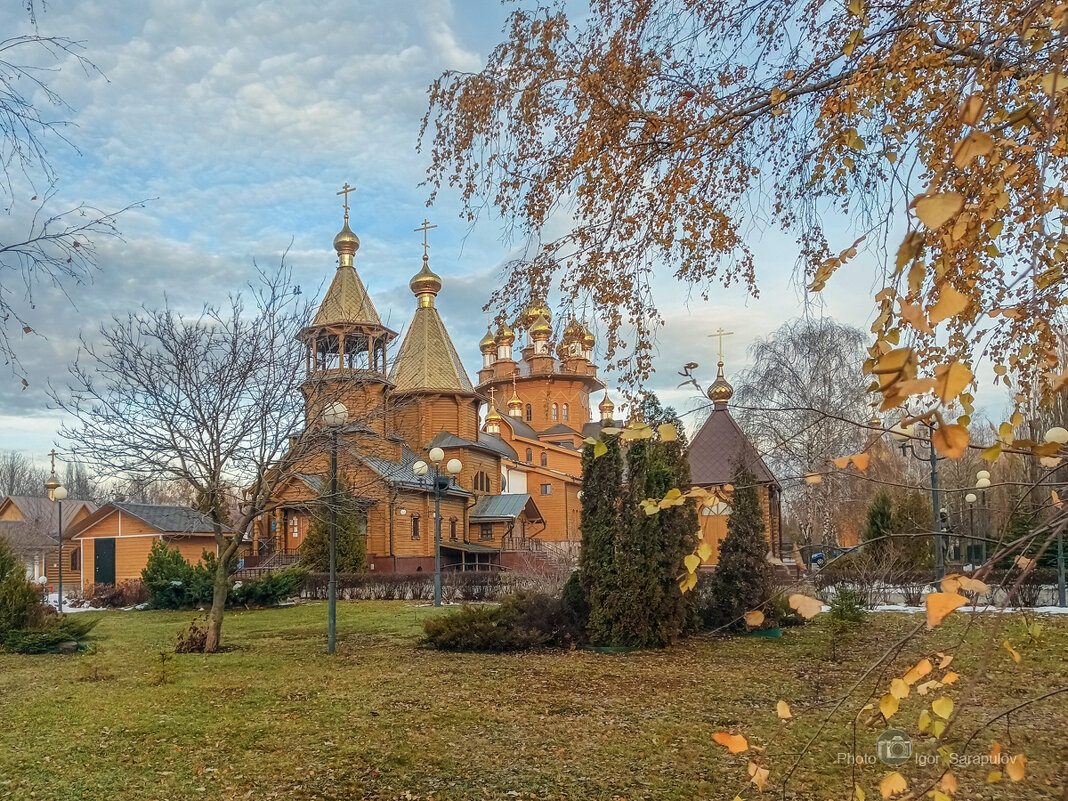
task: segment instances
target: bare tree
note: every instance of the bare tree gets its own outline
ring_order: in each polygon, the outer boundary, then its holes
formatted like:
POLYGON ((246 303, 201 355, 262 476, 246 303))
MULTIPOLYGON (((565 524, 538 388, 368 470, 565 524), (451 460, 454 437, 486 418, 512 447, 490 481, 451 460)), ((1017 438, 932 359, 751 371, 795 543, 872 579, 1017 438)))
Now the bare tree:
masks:
POLYGON ((35 287, 52 284, 70 295, 70 287, 89 281, 97 265, 96 239, 119 236, 115 220, 125 209, 109 213, 86 203, 60 206, 57 196, 58 177, 49 153, 53 144, 77 149, 65 133, 70 124, 43 109, 56 109, 65 114, 72 109, 49 85, 49 79, 68 59, 89 76, 100 71, 83 53, 83 43, 64 37, 39 34, 35 0, 25 3, 34 32, 0 40, 0 189, 6 200, 4 212, 17 223, 3 228, 0 234, 0 359, 17 369, 18 359, 12 339, 14 328, 21 327, 24 334, 34 333, 20 309, 32 305, 35 287))
POLYGON ((757 340, 749 349, 754 365, 740 376, 732 405, 738 420, 776 475, 793 478, 784 486, 784 503, 790 516, 797 522, 802 543, 837 543, 836 511, 848 497, 847 474, 837 471, 824 477, 820 484, 806 485, 798 479, 806 474, 825 471, 830 460, 861 451, 868 431, 862 426, 871 416, 863 372, 865 334, 859 330, 827 318, 817 319, 802 318, 787 322, 766 338, 757 340))
POLYGON ((147 480, 172 479, 191 487, 198 508, 213 520, 219 555, 206 651, 218 650, 229 580, 227 566, 250 534, 254 519, 271 510, 275 491, 309 453, 322 452, 322 427, 306 425, 303 389, 325 399, 324 389, 312 389, 300 368, 307 352, 296 336, 312 315, 284 262, 274 274, 260 272, 258 281, 245 296, 234 295, 225 307, 206 307, 196 318, 187 318, 169 307, 143 310, 102 326, 97 344, 82 341, 82 355, 73 368, 66 393, 51 390, 54 401, 78 421, 60 432, 73 443, 73 452, 106 475, 147 480))
POLYGON ((39 468, 23 453, 13 450, 0 452, 0 497, 12 495, 38 495, 44 492, 44 483, 48 477, 45 471, 39 468))

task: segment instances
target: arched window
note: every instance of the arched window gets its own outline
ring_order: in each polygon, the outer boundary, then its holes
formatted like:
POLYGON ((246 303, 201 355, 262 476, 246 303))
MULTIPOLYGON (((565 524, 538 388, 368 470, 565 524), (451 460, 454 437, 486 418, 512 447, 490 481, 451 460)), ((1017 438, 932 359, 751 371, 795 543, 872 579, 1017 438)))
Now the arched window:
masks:
POLYGON ((553 422, 557 422, 559 418, 559 411, 558 404, 554 403, 552 406, 551 414, 551 418, 553 422))
POLYGON ((564 422, 569 422, 569 409, 568 404, 564 404, 562 408, 562 418, 564 422))
POLYGON ((412 539, 416 540, 420 539, 420 518, 417 514, 412 517, 412 539))
POLYGON ((533 462, 533 452, 531 448, 526 448, 526 462, 531 463, 533 462))
POLYGON ((528 422, 532 421, 532 405, 528 403, 525 410, 526 414, 526 418, 525 418, 528 422))
POLYGON ((70 570, 80 570, 81 564, 81 560, 80 547, 75 547, 70 553, 70 570))
POLYGON ((547 454, 546 452, 542 452, 540 462, 541 460, 541 466, 545 467, 546 466, 547 466, 548 459, 547 454))

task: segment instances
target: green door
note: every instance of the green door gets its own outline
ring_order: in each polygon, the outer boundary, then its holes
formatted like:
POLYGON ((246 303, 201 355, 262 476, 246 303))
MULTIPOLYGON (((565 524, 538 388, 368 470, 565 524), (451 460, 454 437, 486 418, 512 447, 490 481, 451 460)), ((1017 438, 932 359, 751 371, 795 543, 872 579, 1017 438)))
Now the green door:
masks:
POLYGON ((94 539, 94 583, 115 585, 115 538, 94 539))

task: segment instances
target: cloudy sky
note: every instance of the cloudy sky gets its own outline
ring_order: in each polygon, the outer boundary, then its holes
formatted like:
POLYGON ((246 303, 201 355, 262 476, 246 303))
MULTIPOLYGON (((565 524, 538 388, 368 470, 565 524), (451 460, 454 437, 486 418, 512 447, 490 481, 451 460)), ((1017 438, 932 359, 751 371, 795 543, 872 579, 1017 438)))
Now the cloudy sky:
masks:
MULTIPOLYGON (((74 305, 53 287, 37 287, 34 308, 22 307, 28 321, 41 335, 15 339, 31 386, 23 391, 16 377, 0 378, 0 449, 16 448, 39 458, 52 446, 59 419, 43 391, 49 379, 62 383, 80 331, 90 335, 102 319, 163 300, 190 311, 240 288, 253 275, 253 260, 275 264, 285 249, 305 291, 321 291, 337 263, 330 244, 341 223, 341 201, 335 194, 344 182, 353 183, 352 226, 363 242, 356 264, 386 324, 400 330, 411 316, 413 300, 406 284, 419 265, 421 249, 415 229, 425 215, 440 227, 431 233, 433 267, 446 281, 438 304, 470 373, 477 372, 487 290, 511 252, 492 220, 469 230, 459 217, 455 196, 444 191, 433 209, 426 209, 425 158, 415 150, 429 82, 446 69, 477 70, 501 34, 508 8, 476 0, 432 1, 254 0, 51 0, 38 20, 41 33, 78 39, 102 74, 88 74, 70 62, 47 79, 70 106, 68 135, 80 152, 54 142, 51 153, 60 180, 57 204, 85 202, 107 210, 146 201, 121 217, 122 242, 101 242, 100 269, 92 284, 70 291, 74 305)), ((768 231, 758 243, 761 297, 753 300, 738 288, 720 292, 711 303, 688 302, 685 291, 664 278, 655 291, 670 323, 661 338, 655 386, 665 400, 685 410, 693 404, 692 392, 674 389, 680 364, 696 360, 706 381, 713 377, 716 348, 707 334, 721 325, 737 334, 725 343, 728 374, 744 368, 748 345, 803 309, 791 275, 796 253, 793 242, 768 231)), ((859 262, 849 272, 841 271, 824 294, 822 313, 868 327, 875 270, 859 262)), ((21 2, 0 5, 0 30, 10 33, 30 30, 21 2)), ((15 206, 0 226, 11 227, 28 210, 28 198, 17 193, 15 206)))

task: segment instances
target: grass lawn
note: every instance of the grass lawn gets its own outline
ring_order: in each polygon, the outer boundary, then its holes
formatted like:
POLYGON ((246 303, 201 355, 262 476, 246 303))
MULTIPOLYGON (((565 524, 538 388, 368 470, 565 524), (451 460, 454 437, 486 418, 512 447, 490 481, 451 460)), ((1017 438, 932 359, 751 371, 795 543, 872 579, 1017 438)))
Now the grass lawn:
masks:
MULTIPOLYGON (((835 644, 825 623, 787 631, 781 640, 696 638, 665 651, 618 654, 561 651, 515 655, 443 654, 419 647, 420 622, 436 610, 398 602, 339 604, 339 656, 324 655, 325 603, 227 615, 222 655, 177 655, 168 663, 169 681, 158 685, 159 656, 193 615, 167 612, 103 612, 94 634, 95 652, 76 656, 0 656, 0 799, 357 799, 510 799, 627 799, 760 798, 757 788, 745 785, 748 753, 733 755, 710 739, 717 730, 743 733, 771 771, 764 797, 779 797, 785 773, 823 718, 873 659, 921 619, 917 615, 877 614, 835 644), (779 698, 791 704, 794 720, 781 723, 774 709, 779 698)), ((835 760, 851 750, 853 716, 915 662, 940 651, 953 654, 958 682, 923 698, 912 692, 891 721, 914 737, 920 756, 935 751, 916 731, 920 710, 943 691, 955 700, 957 717, 944 737, 956 750, 980 723, 1029 698, 1068 684, 1068 617, 1049 617, 1039 643, 1029 643, 1020 616, 994 615, 974 623, 959 613, 907 646, 887 674, 873 674, 818 736, 786 787, 788 799, 849 799, 854 769, 835 760), (1018 665, 1000 644, 1007 638, 1023 655, 1018 665)), ((1068 696, 1066 692, 1002 718, 978 736, 967 754, 986 754, 995 738, 1008 754, 1025 753, 1029 761, 1026 781, 985 784, 989 765, 954 768, 961 787, 954 798, 1062 798, 1068 767, 1068 696)), ((879 798, 877 783, 891 769, 881 764, 856 766, 855 778, 870 799, 879 798)), ((856 729, 856 753, 872 755, 881 724, 856 729)), ((913 788, 941 771, 912 762, 899 769, 913 788)))

